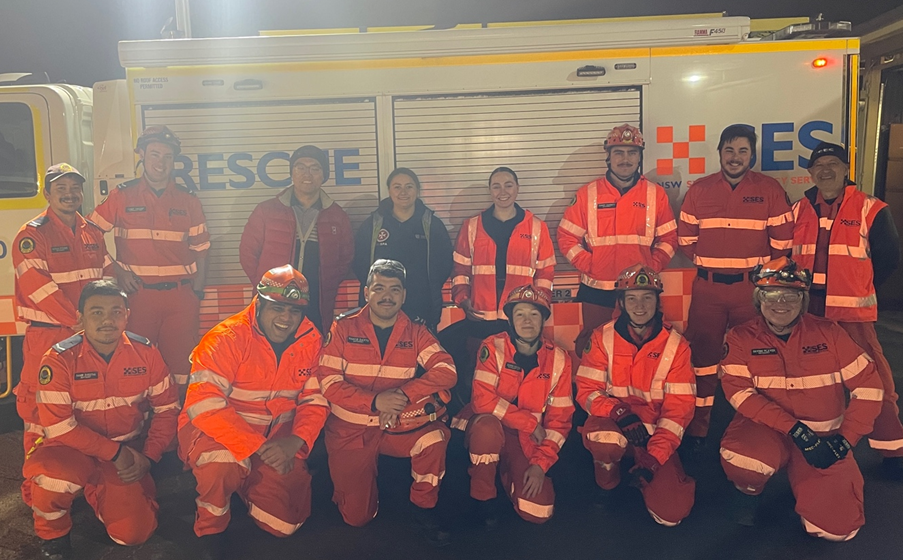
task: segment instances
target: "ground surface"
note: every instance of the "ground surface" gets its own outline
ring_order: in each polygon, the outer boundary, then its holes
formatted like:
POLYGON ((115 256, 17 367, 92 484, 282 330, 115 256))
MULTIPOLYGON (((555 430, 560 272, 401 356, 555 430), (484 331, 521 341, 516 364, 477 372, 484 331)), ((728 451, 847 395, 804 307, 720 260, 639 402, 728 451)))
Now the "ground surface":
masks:
MULTIPOLYGON (((739 527, 731 521, 731 489, 716 458, 717 439, 729 421, 731 409, 719 396, 709 448, 710 453, 697 480, 696 504, 690 516, 673 530, 658 526, 648 517, 637 490, 619 488, 620 512, 603 513, 591 506, 592 474, 591 459, 573 432, 557 465, 550 471, 557 493, 555 517, 541 527, 522 522, 506 504, 498 530, 486 534, 469 515, 467 457, 458 433, 450 443, 447 470, 440 501, 453 531, 451 546, 437 551, 421 540, 410 525, 407 505, 410 465, 404 460, 385 458, 380 461, 380 512, 369 526, 357 529, 345 525, 330 498, 332 490, 322 441, 318 442, 309 466, 313 472, 313 515, 295 535, 282 541, 265 534, 253 525, 239 499, 233 501, 229 545, 235 559, 385 559, 428 558, 432 560, 459 559, 655 559, 694 560, 698 559, 841 560, 860 559, 903 560, 903 483, 883 480, 878 455, 863 444, 854 451, 865 477, 866 525, 852 542, 835 544, 808 537, 801 528, 785 476, 777 475, 766 490, 760 524, 754 528, 739 527)), ((194 510, 194 479, 170 459, 158 474, 159 528, 150 541, 141 547, 125 548, 112 543, 83 499, 76 501, 72 542, 82 560, 195 560, 200 549, 192 530, 194 510)), ((31 512, 20 500, 21 424, 16 420, 13 406, 0 404, 0 446, 7 451, 0 456, 0 560, 38 558, 39 542, 32 532, 31 512)), ((903 390, 903 313, 883 315, 877 331, 897 376, 897 385, 903 390)))

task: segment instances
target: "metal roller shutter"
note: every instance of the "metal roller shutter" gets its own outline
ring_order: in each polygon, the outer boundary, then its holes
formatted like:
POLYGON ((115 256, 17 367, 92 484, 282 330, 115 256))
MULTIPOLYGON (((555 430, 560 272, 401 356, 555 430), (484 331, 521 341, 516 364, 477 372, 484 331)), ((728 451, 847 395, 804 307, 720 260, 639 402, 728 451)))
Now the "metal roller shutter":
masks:
POLYGON ((377 154, 376 112, 374 98, 350 100, 331 100, 235 104, 206 104, 149 106, 143 108, 143 125, 166 124, 181 138, 183 152, 176 164, 177 181, 193 185, 202 202, 211 234, 208 280, 209 285, 249 284, 238 260, 238 247, 241 234, 249 216, 258 203, 274 196, 290 184, 288 156, 301 145, 313 144, 326 151, 330 159, 330 176, 323 189, 348 212, 355 230, 376 205, 379 197, 377 154), (201 177, 199 162, 202 158, 208 171, 201 177), (261 158, 270 162, 261 166, 261 158))
MULTIPOLYGON (((488 180, 490 172, 498 166, 509 166, 519 175, 520 191, 517 202, 546 221, 554 239, 563 212, 579 187, 604 174, 606 170, 603 141, 612 127, 625 123, 639 126, 641 119, 641 89, 637 87, 431 96, 394 98, 395 152, 397 165, 412 168, 422 181, 422 198, 448 226, 454 239, 463 221, 490 206, 488 180)), ((558 253, 559 271, 574 271, 558 253)))

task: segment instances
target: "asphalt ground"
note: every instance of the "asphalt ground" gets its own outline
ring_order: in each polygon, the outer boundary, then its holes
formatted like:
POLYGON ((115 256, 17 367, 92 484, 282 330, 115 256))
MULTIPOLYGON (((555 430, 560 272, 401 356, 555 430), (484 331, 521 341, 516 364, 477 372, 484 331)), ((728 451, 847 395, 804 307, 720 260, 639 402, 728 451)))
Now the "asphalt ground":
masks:
MULTIPOLYGON (((648 516, 638 491, 624 484, 616 491, 617 507, 605 513, 592 505, 594 484, 591 458, 574 430, 557 463, 549 472, 557 493, 554 517, 540 527, 520 520, 503 496, 499 527, 491 533, 484 530, 472 513, 467 472, 468 460, 460 432, 455 431, 448 448, 447 473, 441 488, 440 507, 452 533, 452 544, 437 550, 422 539, 412 524, 408 501, 410 461, 385 457, 379 460, 380 513, 366 528, 346 527, 331 499, 332 490, 322 438, 317 443, 309 463, 313 476, 313 514, 294 536, 278 540, 255 527, 240 499, 233 498, 229 545, 233 559, 432 559, 616 559, 843 560, 858 559, 903 560, 903 483, 883 479, 880 456, 863 442, 854 451, 865 478, 866 524, 852 542, 832 543, 807 536, 793 510, 793 501, 786 475, 778 473, 764 492, 758 526, 750 528, 734 524, 731 514, 732 485, 726 480, 717 457, 718 441, 733 412, 721 395, 716 402, 707 454, 698 469, 696 502, 690 516, 675 528, 660 527, 648 516)), ((192 530, 195 507, 194 479, 170 453, 154 471, 158 486, 159 526, 154 536, 142 546, 129 548, 113 544, 83 498, 78 499, 73 508, 72 544, 79 560, 196 560, 201 547, 192 530)), ((0 406, 0 500, 0 560, 39 558, 39 540, 33 535, 31 511, 20 501, 21 425, 10 402, 0 406)), ((903 314, 883 317, 877 330, 889 360, 895 370, 898 389, 903 389, 903 314)), ((585 416, 577 414, 574 425, 581 424, 585 416)))

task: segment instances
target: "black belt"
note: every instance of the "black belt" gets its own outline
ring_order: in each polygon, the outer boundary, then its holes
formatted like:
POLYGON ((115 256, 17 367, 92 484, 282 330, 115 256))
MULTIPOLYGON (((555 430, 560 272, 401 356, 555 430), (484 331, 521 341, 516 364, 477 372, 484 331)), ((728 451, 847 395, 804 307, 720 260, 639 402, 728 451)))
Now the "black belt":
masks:
POLYGON ((43 328, 62 328, 62 325, 36 321, 32 321, 28 324, 32 327, 43 328))
POLYGON ((730 285, 736 283, 744 281, 748 279, 752 280, 753 272, 745 273, 730 274, 712 273, 704 269, 697 269, 697 277, 707 280, 711 277, 711 282, 730 285))
POLYGON ((162 291, 174 289, 182 285, 186 285, 192 283, 192 279, 184 279, 179 282, 164 282, 152 284, 142 284, 142 288, 162 291))

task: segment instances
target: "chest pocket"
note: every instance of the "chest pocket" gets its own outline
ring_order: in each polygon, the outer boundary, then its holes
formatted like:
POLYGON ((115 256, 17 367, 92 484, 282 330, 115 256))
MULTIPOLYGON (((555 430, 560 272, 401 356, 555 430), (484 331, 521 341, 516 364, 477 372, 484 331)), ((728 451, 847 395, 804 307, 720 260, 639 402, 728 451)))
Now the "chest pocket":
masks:
POLYGON ((547 373, 543 373, 538 369, 526 377, 521 385, 519 392, 518 407, 535 412, 543 412, 547 404, 549 398, 550 386, 549 388, 551 374, 547 373))
POLYGON ((168 214, 169 227, 174 231, 189 233, 191 222, 188 210, 189 209, 177 206, 169 207, 168 214))
POLYGON ((508 367, 504 367, 501 371, 497 391, 501 397, 510 402, 517 402, 520 407, 519 396, 519 392, 523 378, 523 371, 513 370, 508 367))
MULTIPOLYGON (((93 401, 105 398, 105 385, 103 379, 98 371, 79 371, 74 374, 71 385, 71 393, 74 401, 81 403, 86 403, 86 401, 93 401)), ((83 404, 76 407, 84 409, 85 406, 95 406, 91 405, 83 404)))
POLYGON ((136 396, 150 387, 149 381, 150 375, 146 365, 137 365, 123 367, 120 371, 116 372, 117 377, 117 385, 122 393, 117 396, 128 397, 136 396))

